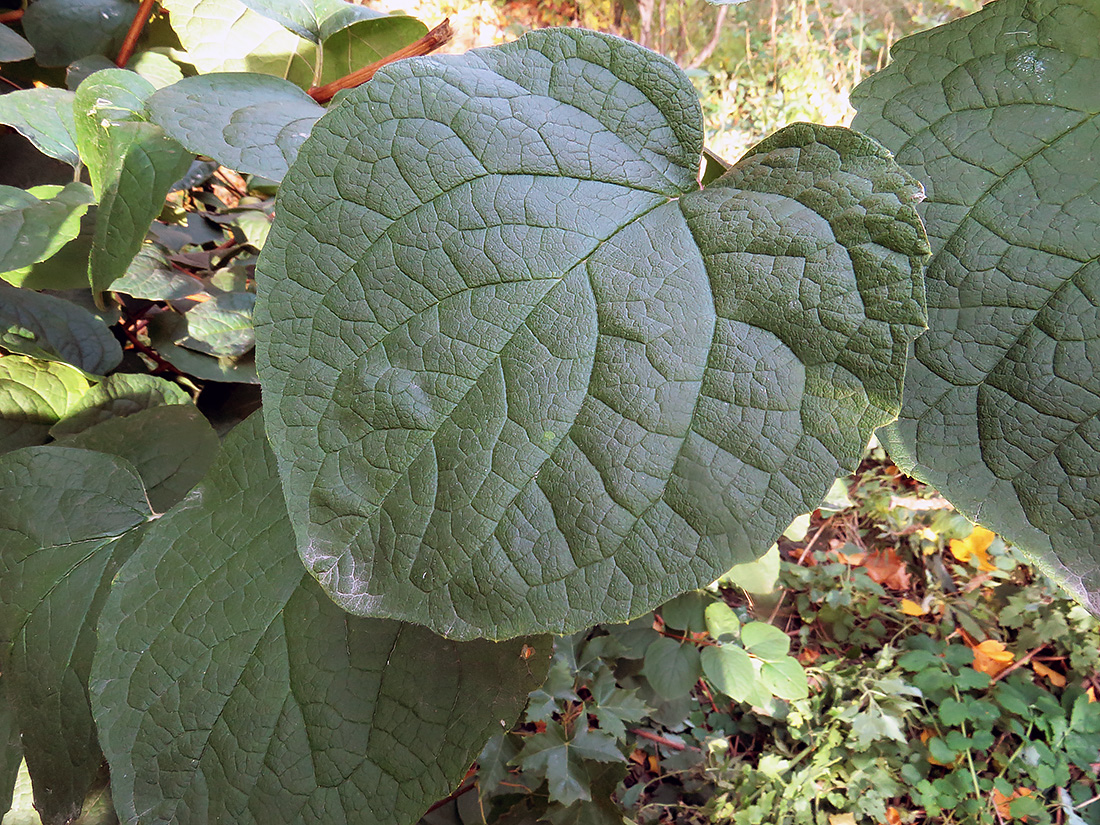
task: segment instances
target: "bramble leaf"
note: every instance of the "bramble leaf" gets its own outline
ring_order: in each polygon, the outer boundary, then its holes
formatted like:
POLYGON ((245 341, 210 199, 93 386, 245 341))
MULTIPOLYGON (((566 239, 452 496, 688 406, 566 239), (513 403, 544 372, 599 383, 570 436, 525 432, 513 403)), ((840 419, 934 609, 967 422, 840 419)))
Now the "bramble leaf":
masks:
POLYGON ((906 346, 923 325, 921 274, 927 244, 912 206, 920 189, 877 144, 845 129, 797 124, 763 142, 716 183, 698 190, 702 128, 695 89, 674 64, 618 38, 565 29, 533 32, 516 42, 455 57, 397 62, 348 95, 316 124, 284 182, 275 221, 258 266, 257 354, 272 440, 303 559, 333 599, 351 612, 413 620, 454 638, 571 630, 637 615, 766 551, 795 515, 813 509, 839 473, 856 464, 872 429, 892 419, 899 405, 906 346))
POLYGON ((121 570, 103 611, 90 689, 100 738, 110 764, 114 802, 125 821, 171 821, 181 825, 203 825, 220 820, 245 825, 360 822, 412 825, 432 802, 450 792, 491 735, 518 716, 527 695, 544 673, 550 644, 546 638, 504 643, 446 641, 414 625, 349 617, 333 605, 299 563, 273 457, 265 442, 261 420, 255 415, 230 433, 211 471, 190 496, 151 525, 137 551, 121 570), (538 646, 540 655, 523 660, 523 644, 538 646))
POLYGON ((929 197, 920 208, 934 251, 928 270, 929 332, 916 342, 906 381, 905 401, 899 422, 883 431, 882 440, 900 467, 936 487, 962 512, 1033 555, 1096 611, 1100 611, 1100 374, 1100 187, 1096 173, 1096 149, 1100 134, 1100 10, 1092 0, 997 0, 976 14, 896 43, 891 66, 861 84, 851 96, 859 112, 855 124, 894 151, 900 164, 924 182, 929 197))

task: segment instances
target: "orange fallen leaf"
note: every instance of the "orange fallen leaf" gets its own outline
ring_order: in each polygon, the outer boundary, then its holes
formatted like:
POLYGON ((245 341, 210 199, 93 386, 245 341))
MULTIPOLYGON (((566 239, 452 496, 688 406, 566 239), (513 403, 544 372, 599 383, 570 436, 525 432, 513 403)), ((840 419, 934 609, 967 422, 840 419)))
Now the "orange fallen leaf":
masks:
POLYGON ((883 825, 900 825, 902 821, 901 814, 896 807, 890 806, 886 812, 886 821, 883 825))
POLYGON ((1007 668, 1014 660, 1014 655, 1005 649, 1003 643, 990 639, 982 642, 972 648, 974 656, 974 669, 994 677, 1007 668))
POLYGON ((859 566, 863 565, 867 555, 866 553, 860 552, 850 554, 846 554, 839 550, 834 550, 834 552, 840 562, 853 566, 859 566))
MULTIPOLYGON (((1013 818, 1011 814, 1011 802, 1018 798, 1026 796, 1031 796, 1032 792, 1029 788, 1019 787, 1009 797, 994 788, 991 795, 998 813, 1004 818, 1013 818)), ((1020 817, 1021 821, 1027 821, 1028 817, 1020 817)))
POLYGON ((889 548, 884 551, 876 551, 867 555, 863 565, 872 580, 890 589, 903 591, 909 589, 911 582, 911 578, 904 562, 897 554, 893 548, 889 548))
POLYGON ((813 665, 821 655, 821 651, 817 648, 803 647, 799 652, 797 656, 798 661, 804 665, 813 665))
POLYGON ((952 553, 957 560, 965 564, 973 558, 978 569, 987 572, 997 570, 989 559, 988 549, 996 535, 982 526, 976 526, 970 535, 963 539, 952 539, 949 545, 952 553))
POLYGON ((1031 665, 1036 674, 1046 678, 1054 685, 1058 687, 1064 687, 1066 684, 1066 677, 1054 670, 1036 661, 1032 661, 1031 665))
POLYGON ((924 615, 927 611, 918 603, 912 600, 903 597, 900 604, 900 609, 903 614, 916 617, 924 615))

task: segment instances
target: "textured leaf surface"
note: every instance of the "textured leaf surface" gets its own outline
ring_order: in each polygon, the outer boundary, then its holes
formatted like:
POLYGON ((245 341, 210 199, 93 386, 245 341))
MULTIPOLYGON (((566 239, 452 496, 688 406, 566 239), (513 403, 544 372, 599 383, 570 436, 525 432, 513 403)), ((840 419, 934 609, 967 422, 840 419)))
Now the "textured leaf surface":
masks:
POLYGON ((167 311, 151 316, 149 327, 151 344, 164 359, 183 372, 201 379, 224 382, 259 383, 255 367, 254 350, 237 359, 219 358, 194 351, 178 345, 187 336, 187 324, 186 317, 175 312, 167 311))
POLYGON ((246 6, 265 17, 276 21, 298 35, 319 43, 332 32, 350 25, 357 21, 386 17, 382 13, 348 3, 343 0, 242 0, 246 6))
POLYGON ((19 448, 41 444, 47 440, 50 428, 71 409, 89 389, 90 383, 79 370, 62 363, 46 361, 15 355, 0 357, 0 453, 19 448))
POLYGON ((395 52, 428 33, 427 25, 414 18, 402 15, 391 15, 375 19, 359 21, 328 36, 324 41, 324 59, 321 83, 327 83, 333 81, 395 52))
POLYGON ((41 198, 31 191, 0 185, 0 271, 5 272, 28 266, 51 256, 79 234, 81 219, 93 202, 92 193, 86 184, 73 182, 63 188, 54 186, 35 187, 41 198))
POLYGON ((50 360, 61 360, 92 374, 104 374, 118 365, 122 357, 121 347, 103 321, 88 311, 68 301, 26 289, 19 289, 0 282, 0 345, 7 350, 50 360))
POLYGON ((143 486, 136 470, 121 458, 91 451, 51 446, 25 448, 0 457, 0 496, 6 505, 0 513, 0 578, 5 584, 0 596, 0 652, 5 680, 19 717, 25 759, 33 779, 35 804, 46 823, 64 823, 76 816, 102 762, 88 698, 87 680, 95 644, 95 621, 111 579, 129 548, 117 539, 150 517, 143 486))
POLYGON ((0 95, 0 123, 10 126, 27 138, 44 154, 75 166, 81 161, 77 151, 73 108, 74 92, 55 88, 34 88, 0 95))
POLYGON ((126 0, 36 0, 28 6, 22 21, 26 36, 36 50, 36 61, 42 66, 66 66, 79 58, 92 54, 114 54, 137 10, 137 4, 126 0))
POLYGON ((999 0, 973 16, 899 42, 893 49, 894 63, 853 92, 858 126, 884 142, 925 185, 929 198, 921 207, 935 255, 928 269, 929 332, 915 343, 899 424, 884 431, 883 440, 897 464, 941 490, 961 511, 1033 554, 1100 612, 1100 298, 1100 184, 1096 175, 1100 128, 1100 11, 1096 3, 999 0))
POLYGON ((248 73, 214 73, 187 78, 152 95, 148 102, 151 118, 171 136, 194 152, 210 156, 230 168, 280 181, 315 122, 325 110, 297 86, 281 78, 248 73))
POLYGON ((262 424, 256 415, 228 436, 222 454, 196 492, 151 527, 138 551, 120 573, 103 614, 91 688, 101 739, 110 763, 115 804, 127 821, 193 823, 411 823, 455 785, 502 719, 512 722, 541 675, 530 663, 549 660, 549 639, 531 640, 544 655, 523 661, 520 643, 451 643, 411 624, 347 617, 300 567, 272 453, 264 446, 262 424))
POLYGON ((132 415, 142 410, 164 405, 191 404, 191 397, 178 385, 154 376, 143 374, 115 373, 94 386, 68 407, 62 420, 52 426, 49 434, 55 438, 80 432, 112 418, 132 415))
POLYGON ((124 276, 112 284, 111 289, 134 297, 155 301, 177 301, 204 290, 202 282, 192 276, 181 272, 171 267, 163 252, 151 244, 144 245, 129 266, 124 276))
POLYGON ((846 130, 796 125, 760 145, 723 178, 699 192, 701 118, 693 85, 674 65, 630 43, 598 34, 556 29, 461 57, 402 61, 386 68, 319 120, 282 187, 276 220, 258 266, 257 352, 273 440, 303 558, 331 596, 352 612, 410 619, 457 638, 568 630, 635 616, 764 552, 795 515, 813 508, 839 472, 856 464, 871 430, 897 414, 907 341, 922 327, 924 237, 912 205, 919 188, 878 145, 846 130))
POLYGON ((252 315, 255 302, 255 294, 247 292, 234 292, 215 295, 210 299, 201 303, 186 313, 187 327, 187 336, 180 341, 181 346, 213 356, 237 358, 254 348, 255 340, 252 315))
POLYGON ((149 503, 155 512, 163 513, 180 501, 204 476, 218 452, 219 442, 217 435, 201 412, 194 405, 175 404, 143 410, 128 416, 111 418, 73 435, 59 439, 59 445, 97 451, 118 456, 130 462, 138 472, 145 487, 149 503))
POLYGON ((70 290, 87 288, 87 268, 95 222, 96 207, 91 205, 81 219, 77 236, 48 258, 44 260, 18 269, 0 273, 1 279, 15 286, 38 290, 70 290))
POLYGON ((35 49, 28 41, 6 26, 0 24, 0 63, 15 62, 28 59, 34 56, 35 49))
POLYGON ((115 68, 100 70, 84 80, 76 91, 73 103, 75 132, 80 155, 88 170, 92 185, 98 199, 102 199, 106 188, 122 160, 117 142, 113 137, 119 124, 148 121, 144 103, 155 90, 151 83, 133 72, 115 68))

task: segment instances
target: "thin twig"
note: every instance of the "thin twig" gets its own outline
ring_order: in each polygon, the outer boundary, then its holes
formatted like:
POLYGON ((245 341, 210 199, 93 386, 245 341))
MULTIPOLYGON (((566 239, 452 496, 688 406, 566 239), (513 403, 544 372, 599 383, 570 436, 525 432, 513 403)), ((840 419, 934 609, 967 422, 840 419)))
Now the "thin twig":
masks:
POLYGON ((120 68, 124 68, 132 57, 141 34, 152 13, 155 0, 142 0, 140 5, 132 21, 121 46, 115 64, 120 68))
POLYGON ((136 349, 149 358, 157 365, 158 369, 163 369, 171 372, 177 375, 183 375, 184 373, 169 362, 164 359, 161 355, 138 339, 135 333, 130 330, 125 324, 120 324, 119 326, 130 342, 136 349))
POLYGON ((379 69, 388 64, 404 58, 426 55, 445 45, 454 35, 448 18, 424 36, 394 53, 328 84, 311 88, 308 93, 317 103, 325 103, 332 99, 339 91, 354 88, 370 80, 379 69))
POLYGON ((991 679, 991 683, 995 683, 1030 661, 1036 654, 1045 648, 1048 644, 1044 643, 1033 649, 1011 665, 1001 671, 991 679))
POLYGON ((701 752, 699 748, 672 741, 661 736, 645 730, 637 728, 632 728, 630 732, 640 737, 672 749, 678 751, 689 750, 701 752))

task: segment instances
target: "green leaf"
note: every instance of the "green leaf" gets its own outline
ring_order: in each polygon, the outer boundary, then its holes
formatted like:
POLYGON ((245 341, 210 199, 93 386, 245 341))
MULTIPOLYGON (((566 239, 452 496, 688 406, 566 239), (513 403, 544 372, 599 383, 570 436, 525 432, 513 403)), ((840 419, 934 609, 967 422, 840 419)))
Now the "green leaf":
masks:
POLYGON ((123 277, 115 281, 111 286, 112 291, 152 301, 177 301, 199 292, 205 291, 202 282, 196 278, 172 268, 163 252, 153 244, 144 244, 127 269, 123 277))
POLYGON ((251 73, 214 73, 187 78, 152 95, 148 102, 151 119, 191 151, 209 156, 229 167, 245 173, 258 174, 276 181, 281 180, 313 126, 325 110, 297 86, 281 78, 251 73))
POLYGON ((119 124, 148 121, 144 103, 155 90, 151 83, 131 71, 115 68, 100 70, 84 80, 76 92, 73 102, 75 130, 80 155, 87 167, 97 199, 102 200, 109 182, 122 161, 117 140, 113 137, 119 124))
POLYGON ((625 760, 614 738, 599 731, 589 730, 585 717, 581 717, 579 728, 571 740, 567 738, 561 725, 556 722, 549 723, 545 731, 527 738, 523 749, 513 762, 522 766, 525 771, 543 771, 547 779, 550 801, 566 805, 582 800, 591 800, 591 776, 584 760, 616 762, 625 760))
POLYGON ((637 697, 635 689, 625 690, 618 687, 613 673, 604 667, 595 681, 590 687, 593 704, 589 706, 589 712, 594 714, 599 723, 599 728, 619 740, 624 740, 626 732, 625 723, 641 721, 645 716, 648 709, 644 702, 637 697))
POLYGON ((763 553, 797 513, 812 509, 842 469, 856 465, 871 430, 896 415, 907 344, 923 325, 921 276, 926 243, 911 204, 918 190, 881 147, 847 130, 798 124, 765 142, 710 188, 697 190, 702 128, 695 88, 676 66, 629 42, 590 32, 549 30, 463 56, 395 62, 320 119, 283 184, 276 220, 258 266, 257 353, 270 429, 303 559, 334 599, 350 612, 415 619, 452 638, 505 637, 539 628, 559 633, 636 616, 763 553))
POLYGON ((13 792, 23 757, 20 739, 20 731, 14 705, 8 693, 8 683, 0 673, 0 821, 4 820, 6 812, 11 809, 13 792))
POLYGON ((894 150, 900 163, 924 182, 928 196, 921 209, 935 253, 928 269, 929 332, 916 342, 907 377, 902 418, 880 436, 899 466, 939 489, 960 511, 1016 544, 1050 569, 1096 611, 1100 611, 1100 511, 1096 480, 1100 470, 1100 372, 1100 317, 1096 312, 1100 265, 1100 211, 1096 187, 1096 148, 1100 123, 1100 11, 1091 0, 997 0, 978 13, 894 44, 892 65, 866 81, 851 96, 859 111, 855 124, 894 150))
POLYGON ((490 736, 513 721, 542 675, 537 662, 548 661, 549 639, 454 644, 414 625, 349 617, 336 608, 300 566, 273 456, 265 446, 261 421, 255 415, 230 433, 214 466, 195 492, 149 527, 139 548, 119 573, 103 611, 91 685, 96 721, 111 770, 114 801, 124 821, 172 821, 178 825, 363 822, 414 823, 429 805, 452 789, 490 736), (538 647, 542 654, 525 661, 520 654, 524 643, 538 647))
POLYGON ((362 20, 369 20, 385 17, 382 13, 348 3, 343 0, 242 0, 245 6, 265 17, 275 21, 296 34, 317 44, 332 32, 362 20))
POLYGON ((667 627, 687 633, 703 632, 707 630, 706 607, 714 601, 714 596, 706 591, 698 590, 693 590, 679 596, 662 606, 660 611, 662 619, 667 627))
POLYGON ((359 21, 326 37, 323 44, 324 60, 321 82, 328 83, 390 55, 425 35, 428 30, 426 25, 413 17, 397 14, 369 20, 359 21))
POLYGON ((0 96, 0 123, 9 125, 29 140, 43 153, 76 167, 81 161, 77 148, 73 109, 74 93, 68 90, 53 88, 34 88, 11 92, 0 96))
POLYGON ((255 294, 248 292, 229 292, 215 295, 208 300, 200 303, 186 313, 187 335, 178 342, 180 346, 206 354, 222 357, 238 358, 254 348, 255 336, 252 320, 252 313, 255 302, 255 294))
POLYGON ((187 317, 172 311, 165 311, 151 316, 149 327, 151 344, 161 357, 186 374, 205 380, 213 381, 255 384, 259 383, 255 366, 254 352, 250 352, 238 359, 218 358, 190 350, 178 345, 187 335, 187 317))
POLYGON ((715 601, 706 607, 706 630, 713 639, 720 641, 739 638, 741 623, 734 611, 723 601, 715 601))
POLYGON ((96 206, 90 206, 80 221, 79 231, 76 237, 47 259, 16 270, 0 273, 1 279, 15 286, 37 290, 67 290, 87 288, 87 269, 95 223, 96 206))
POLYGON ((177 82, 183 78, 183 73, 179 64, 173 61, 170 56, 157 48, 135 53, 127 65, 128 69, 136 73, 158 89, 167 87, 177 82))
POLYGON ((735 701, 747 701, 753 695, 756 684, 759 678, 757 666, 749 655, 741 648, 733 645, 717 645, 704 648, 701 657, 702 670, 710 684, 735 701))
POLYGON ((749 654, 765 661, 778 661, 786 657, 790 648, 790 637, 779 628, 764 621, 754 621, 746 624, 741 628, 741 640, 746 650, 749 654))
POLYGON ((673 699, 689 694, 702 673, 699 650, 692 644, 679 642, 671 638, 661 637, 650 644, 646 651, 642 672, 656 692, 665 699, 673 699))
POLYGON ((162 0, 161 5, 170 15, 173 30, 187 53, 187 60, 202 74, 239 71, 260 73, 288 79, 301 87, 310 86, 317 47, 287 30, 279 24, 249 9, 238 0, 162 0))
POLYGON ((788 656, 780 659, 763 662, 760 669, 760 679, 762 687, 778 698, 793 701, 807 698, 809 693, 808 680, 805 671, 797 660, 788 656))
POLYGON ((26 289, 19 289, 0 282, 0 346, 10 351, 47 360, 61 360, 92 374, 104 374, 118 365, 122 357, 121 347, 103 321, 84 309, 68 301, 26 289))
POLYGON ((94 386, 69 405, 60 421, 51 427, 49 434, 56 438, 81 432, 112 418, 129 416, 146 409, 162 405, 191 404, 191 399, 187 392, 178 385, 154 376, 142 374, 115 373, 94 386))
POLYGON ((720 577, 719 581, 723 584, 739 587, 752 594, 761 595, 769 594, 774 591, 779 574, 780 558, 777 545, 773 545, 765 555, 755 561, 733 566, 720 577))
POLYGON ((20 719, 23 751, 33 780, 35 804, 45 823, 64 823, 76 817, 102 763, 87 692, 98 612, 115 571, 133 544, 117 540, 150 517, 144 489, 136 470, 121 458, 90 451, 53 446, 27 448, 0 456, 0 496, 7 504, 0 513, 0 578, 5 584, 0 596, 0 650, 4 678, 20 719))
POLYGON ((146 409, 125 417, 111 418, 73 435, 59 439, 59 445, 112 454, 128 460, 141 476, 150 504, 155 512, 163 513, 180 501, 205 475, 218 451, 219 441, 213 429, 199 410, 191 405, 177 404, 146 409))
POLYGON ((0 24, 0 63, 16 62, 28 59, 34 56, 36 50, 27 40, 6 26, 0 24))
POLYGON ((81 218, 94 201, 91 189, 83 183, 74 182, 62 187, 52 186, 35 188, 45 197, 41 200, 34 192, 0 185, 0 273, 19 269, 50 257, 79 234, 81 218))
POLYGON ((90 384, 82 372, 63 363, 38 360, 15 355, 0 357, 0 453, 23 447, 41 444, 48 439, 50 430, 79 400, 89 390, 90 384))
POLYGON ((65 67, 79 58, 92 54, 114 55, 137 11, 137 4, 123 0, 36 0, 30 3, 22 20, 25 35, 36 50, 36 61, 41 67, 65 67))

